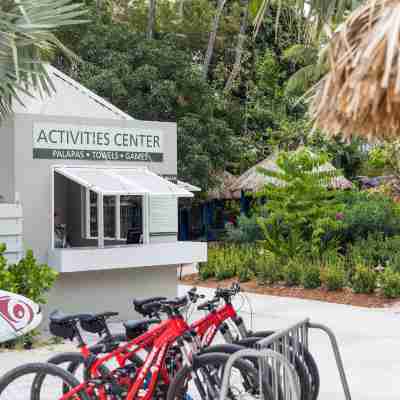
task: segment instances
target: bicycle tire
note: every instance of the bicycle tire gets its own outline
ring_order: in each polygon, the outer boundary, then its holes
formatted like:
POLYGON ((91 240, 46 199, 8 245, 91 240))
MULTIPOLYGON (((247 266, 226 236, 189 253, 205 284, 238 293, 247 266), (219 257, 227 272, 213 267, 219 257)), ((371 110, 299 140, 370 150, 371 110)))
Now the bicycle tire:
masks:
MULTIPOLYGON (((60 364, 69 363, 65 370, 75 376, 75 374, 80 365, 84 363, 84 358, 80 353, 76 352, 66 352, 54 356, 47 360, 47 363, 59 366, 60 364)), ((45 378, 47 374, 37 374, 34 379, 32 384, 31 391, 31 400, 40 400, 41 389, 45 378)), ((66 393, 66 389, 64 386, 63 393, 66 393)), ((86 370, 85 372, 85 380, 87 380, 86 370)))
MULTIPOLYGON (((9 385, 15 380, 20 378, 25 375, 36 374, 36 375, 41 374, 54 376, 62 379, 65 384, 72 388, 77 387, 80 383, 73 375, 59 367, 58 366, 46 363, 30 363, 15 368, 10 371, 4 375, 0 379, 0 396, 9 385)), ((90 399, 83 389, 73 395, 73 399, 76 400, 90 400, 90 399)))
MULTIPOLYGON (((310 379, 311 390, 312 392, 310 400, 315 400, 318 398, 320 389, 320 376, 318 367, 316 362, 310 351, 307 348, 303 347, 304 361, 307 368, 310 379)), ((264 331, 260 331, 252 333, 251 336, 265 338, 275 333, 275 331, 266 330, 264 331)))
MULTIPOLYGON (((201 368, 205 368, 207 366, 215 367, 216 365, 222 367, 222 373, 226 363, 231 355, 220 353, 208 353, 196 357, 194 363, 190 366, 186 365, 180 369, 169 386, 167 394, 166 400, 175 400, 177 399, 182 400, 187 398, 185 384, 186 386, 186 378, 190 376, 195 371, 201 368)), ((235 368, 239 369, 242 375, 251 379, 255 384, 259 382, 258 372, 252 365, 251 363, 245 360, 239 359, 234 364, 235 368)), ((272 390, 265 380, 263 380, 263 392, 265 400, 272 400, 273 398, 272 390)))

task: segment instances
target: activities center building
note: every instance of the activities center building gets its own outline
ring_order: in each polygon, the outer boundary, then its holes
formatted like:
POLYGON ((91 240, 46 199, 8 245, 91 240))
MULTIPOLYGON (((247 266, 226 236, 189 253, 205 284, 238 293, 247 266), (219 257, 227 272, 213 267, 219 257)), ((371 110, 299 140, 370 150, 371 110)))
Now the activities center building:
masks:
MULTIPOLYGON (((32 249, 39 262, 46 263, 59 272, 58 280, 49 295, 48 308, 61 308, 69 312, 119 310, 122 318, 133 317, 132 298, 155 295, 175 296, 177 292, 177 268, 183 265, 205 261, 207 257, 206 242, 178 242, 178 198, 192 196, 197 187, 177 181, 177 127, 175 123, 149 122, 134 119, 56 69, 49 66, 49 72, 56 90, 50 97, 23 97, 24 106, 15 103, 13 116, 0 126, 0 193, 3 203, 19 203, 22 209, 22 240, 24 249, 32 249)), ((0 243, 7 228, 0 220, 0 243)))

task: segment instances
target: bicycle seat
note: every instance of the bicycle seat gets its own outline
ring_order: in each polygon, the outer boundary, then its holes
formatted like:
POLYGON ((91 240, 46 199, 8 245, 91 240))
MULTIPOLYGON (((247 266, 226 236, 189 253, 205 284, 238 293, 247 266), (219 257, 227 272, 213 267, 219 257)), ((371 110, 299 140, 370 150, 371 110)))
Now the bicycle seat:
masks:
POLYGON ((126 335, 129 340, 131 340, 139 336, 147 331, 149 326, 150 321, 146 319, 142 319, 140 320, 129 320, 123 323, 124 326, 126 331, 126 335))
POLYGON ((116 316, 120 315, 119 314, 118 312, 108 311, 107 312, 103 312, 95 314, 93 314, 93 318, 102 318, 107 319, 116 316))
POLYGON ((50 314, 49 318, 51 322, 58 323, 64 323, 76 321, 79 321, 91 319, 95 316, 92 314, 87 313, 71 314, 66 314, 59 310, 55 310, 50 314))
POLYGON ((150 308, 146 307, 147 305, 156 303, 167 298, 159 296, 157 297, 151 297, 140 299, 134 299, 133 302, 135 311, 144 316, 151 316, 154 311, 150 306, 150 308))
POLYGON ((164 300, 160 301, 161 304, 167 306, 169 306, 173 308, 178 308, 187 305, 188 301, 188 299, 186 295, 185 296, 179 297, 173 298, 175 299, 164 300))

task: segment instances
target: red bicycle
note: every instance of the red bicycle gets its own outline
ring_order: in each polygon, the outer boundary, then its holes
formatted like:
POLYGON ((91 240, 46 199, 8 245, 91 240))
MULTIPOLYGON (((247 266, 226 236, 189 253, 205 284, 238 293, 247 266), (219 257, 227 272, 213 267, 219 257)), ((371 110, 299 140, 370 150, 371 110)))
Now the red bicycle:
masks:
MULTIPOLYGON (((69 400, 86 400, 90 399, 107 400, 124 400, 160 398, 165 399, 191 399, 190 392, 194 391, 196 398, 208 399, 218 395, 221 384, 222 372, 229 355, 220 353, 197 355, 196 335, 183 319, 180 310, 187 302, 186 298, 160 301, 161 311, 166 313, 168 318, 145 333, 125 344, 120 345, 106 355, 98 356, 93 354, 83 340, 78 328, 78 322, 86 324, 90 321, 98 323, 102 318, 93 319, 92 315, 84 314, 70 315, 54 314, 51 319, 51 329, 54 334, 66 338, 77 337, 88 375, 80 384, 73 375, 52 364, 30 364, 11 371, 0 380, 0 399, 14 400, 9 394, 3 395, 16 380, 29 374, 36 374, 31 389, 33 397, 39 388, 39 398, 42 397, 43 379, 49 377, 62 379, 62 393, 50 399, 69 400), (177 345, 182 356, 182 363, 175 366, 173 371, 168 371, 167 353, 177 345), (140 366, 131 361, 138 352, 150 347, 151 351, 140 366), (35 384, 38 377, 42 379, 39 386, 35 384), (117 366, 110 369, 110 360, 117 366), (174 382, 171 386, 171 376, 174 382)), ((239 377, 235 383, 235 394, 239 383, 242 391, 255 393, 258 380, 256 369, 249 362, 241 360, 236 366, 239 377)), ((267 384, 263 382, 263 393, 269 393, 267 384)), ((102 315, 104 321, 107 315, 102 315)))
MULTIPOLYGON (((199 310, 207 311, 207 315, 193 323, 190 328, 196 333, 203 354, 216 352, 230 354, 243 349, 244 347, 251 347, 262 338, 270 335, 274 331, 269 331, 250 333, 246 328, 242 318, 237 313, 232 304, 232 298, 240 292, 240 286, 235 284, 230 288, 220 288, 215 291, 214 297, 198 306, 199 310), (211 346, 217 332, 220 332, 228 343, 211 346), (236 328, 234 333, 231 329, 227 321, 231 320, 236 328)), ((102 330, 106 333, 106 337, 101 343, 91 348, 91 352, 97 354, 110 352, 115 343, 125 342, 134 339, 145 332, 149 328, 149 324, 160 321, 159 313, 164 297, 134 300, 135 309, 148 319, 129 321, 125 324, 126 333, 112 336, 106 327, 102 330)), ((294 357, 294 365, 299 376, 302 390, 302 400, 313 400, 317 398, 319 389, 319 376, 317 367, 314 360, 309 352, 305 351, 303 360, 298 357, 294 357)), ((77 353, 65 353, 51 358, 49 362, 59 365, 65 362, 69 363, 67 370, 76 375, 77 368, 84 363, 84 358, 77 353)), ((170 375, 182 362, 179 346, 170 346, 166 359, 170 375)), ((91 322, 81 320, 81 326, 86 330, 93 333, 102 332, 91 322)), ((205 296, 197 294, 195 289, 191 289, 188 293, 188 297, 193 304, 205 296)), ((134 354, 130 360, 140 367, 143 363, 142 359, 134 354)), ((152 349, 151 342, 143 347, 149 354, 152 349)), ((37 395, 31 400, 41 400, 37 395)))

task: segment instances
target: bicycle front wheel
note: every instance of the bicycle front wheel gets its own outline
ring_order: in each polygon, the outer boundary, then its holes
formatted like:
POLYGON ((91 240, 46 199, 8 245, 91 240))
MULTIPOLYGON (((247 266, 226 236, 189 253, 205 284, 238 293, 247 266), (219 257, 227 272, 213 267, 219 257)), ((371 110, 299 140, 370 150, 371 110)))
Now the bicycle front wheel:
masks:
POLYGON ((0 378, 0 400, 27 400, 31 398, 32 386, 37 376, 46 376, 45 385, 42 381, 40 400, 90 400, 90 399, 83 388, 79 389, 80 382, 70 373, 54 365, 43 363, 31 363, 13 369, 0 378), (64 392, 65 387, 69 389, 67 392, 64 392))

